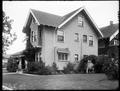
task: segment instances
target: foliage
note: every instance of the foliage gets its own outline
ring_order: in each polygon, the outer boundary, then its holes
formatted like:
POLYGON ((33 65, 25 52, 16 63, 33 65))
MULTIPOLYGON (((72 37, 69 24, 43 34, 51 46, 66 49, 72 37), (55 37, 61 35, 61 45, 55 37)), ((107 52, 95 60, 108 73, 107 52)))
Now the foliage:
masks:
POLYGON ((65 74, 68 74, 74 72, 74 64, 73 64, 69 62, 66 67, 65 66, 62 72, 65 74))
POLYGON ((53 62, 52 66, 47 66, 47 67, 51 73, 52 74, 57 74, 58 72, 58 68, 55 62, 53 62))
POLYGON ((11 32, 12 27, 11 24, 13 21, 14 20, 9 19, 9 16, 6 16, 4 10, 3 13, 3 26, 2 37, 3 49, 2 47, 4 55, 6 52, 7 49, 8 51, 8 48, 17 38, 16 34, 11 32))
POLYGON ((95 64, 97 59, 97 56, 93 55, 90 55, 86 57, 81 60, 78 66, 77 71, 81 73, 86 73, 86 65, 88 60, 91 60, 93 64, 95 64))
POLYGON ((106 60, 104 64, 102 70, 103 68, 104 73, 107 75, 108 79, 114 80, 115 79, 119 79, 119 62, 118 64, 119 60, 120 59, 113 59, 115 60, 110 59, 108 60, 106 60))
POLYGON ((7 70, 9 72, 16 72, 17 68, 18 70, 18 65, 16 60, 10 59, 8 59, 7 70))
POLYGON ((105 62, 105 61, 109 60, 109 57, 108 56, 100 55, 102 56, 98 56, 96 62, 94 66, 94 69, 95 73, 103 73, 103 70, 102 69, 105 62))
POLYGON ((44 75, 47 75, 51 74, 50 69, 49 71, 48 67, 46 67, 44 62, 40 61, 38 62, 28 62, 27 66, 27 70, 24 72, 34 74, 44 75))

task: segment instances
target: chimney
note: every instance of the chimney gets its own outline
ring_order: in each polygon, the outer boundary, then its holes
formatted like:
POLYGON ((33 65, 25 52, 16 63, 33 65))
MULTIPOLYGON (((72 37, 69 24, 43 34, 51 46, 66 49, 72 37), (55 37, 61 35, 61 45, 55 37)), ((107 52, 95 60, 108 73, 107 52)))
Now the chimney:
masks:
POLYGON ((113 21, 110 21, 110 25, 113 25, 113 21))

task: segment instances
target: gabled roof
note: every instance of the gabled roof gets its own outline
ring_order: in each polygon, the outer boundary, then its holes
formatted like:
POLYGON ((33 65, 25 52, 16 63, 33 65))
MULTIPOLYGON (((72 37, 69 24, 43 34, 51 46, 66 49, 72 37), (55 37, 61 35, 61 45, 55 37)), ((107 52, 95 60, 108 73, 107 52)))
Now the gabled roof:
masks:
POLYGON ((38 25, 42 24, 43 25, 54 26, 52 27, 60 28, 70 21, 73 17, 74 17, 79 13, 82 11, 84 11, 87 17, 91 24, 95 29, 95 31, 100 37, 104 37, 103 36, 101 32, 97 26, 94 22, 90 15, 89 15, 87 11, 84 7, 80 7, 82 8, 79 8, 63 16, 54 15, 54 14, 47 13, 40 11, 32 9, 31 8, 26 22, 25 27, 26 27, 29 20, 32 14, 32 16, 36 21, 38 25))
POLYGON ((111 25, 100 28, 100 30, 102 33, 105 39, 106 38, 110 38, 117 30, 118 32, 119 27, 118 24, 111 24, 111 25))

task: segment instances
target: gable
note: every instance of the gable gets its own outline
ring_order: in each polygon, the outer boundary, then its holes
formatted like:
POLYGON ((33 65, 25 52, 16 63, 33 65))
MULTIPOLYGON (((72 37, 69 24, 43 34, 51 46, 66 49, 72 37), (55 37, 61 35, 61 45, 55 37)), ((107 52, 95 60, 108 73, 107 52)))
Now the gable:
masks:
POLYGON ((95 33, 97 33, 98 37, 102 37, 103 36, 101 32, 98 28, 96 24, 95 24, 93 20, 88 13, 84 7, 81 7, 81 8, 74 10, 76 11, 70 12, 70 13, 63 16, 60 16, 51 14, 36 10, 32 9, 31 9, 27 20, 25 25, 26 27, 27 23, 29 23, 30 20, 29 20, 31 16, 32 15, 35 19, 38 25, 43 24, 41 25, 46 25, 58 28, 60 28, 66 24, 67 23, 79 13, 81 12, 81 11, 85 13, 86 16, 90 22, 92 27, 95 29, 95 33))
POLYGON ((100 28, 100 30, 103 34, 104 38, 110 37, 109 38, 117 31, 118 31, 118 24, 114 24, 112 25, 100 28))

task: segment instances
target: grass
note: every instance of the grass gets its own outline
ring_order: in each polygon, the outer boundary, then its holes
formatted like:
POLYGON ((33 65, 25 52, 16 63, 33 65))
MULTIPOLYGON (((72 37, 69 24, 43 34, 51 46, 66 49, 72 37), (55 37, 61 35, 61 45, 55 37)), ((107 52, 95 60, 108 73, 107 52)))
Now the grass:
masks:
POLYGON ((19 90, 25 89, 29 90, 44 89, 81 89, 79 90, 84 89, 116 89, 118 86, 118 81, 113 81, 107 80, 107 77, 103 74, 74 74, 58 75, 33 75, 35 76, 20 74, 10 74, 6 75, 3 75, 3 85, 10 87, 13 87, 13 89, 21 89, 19 90))

